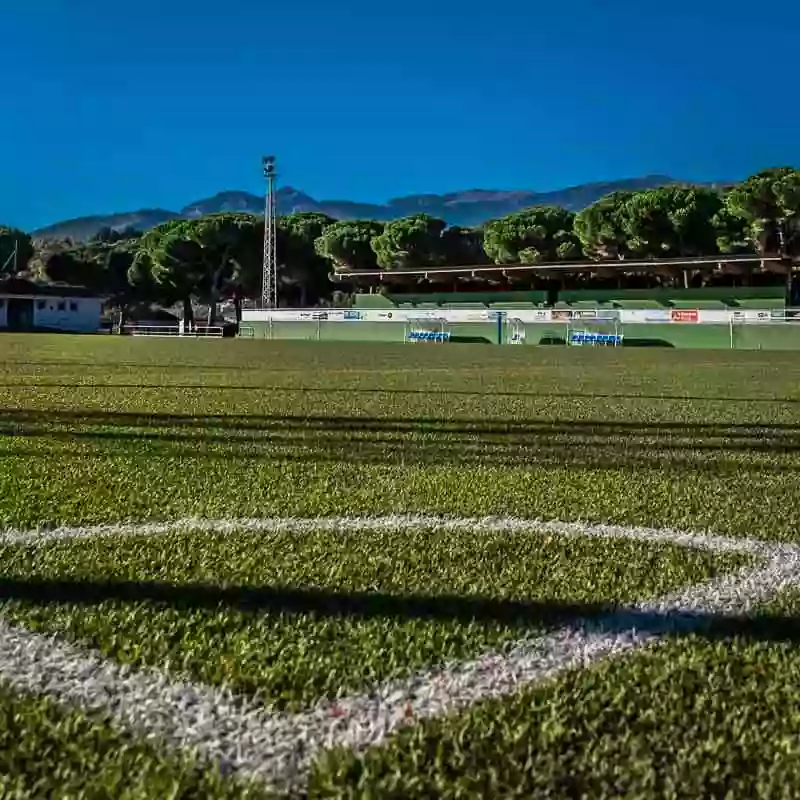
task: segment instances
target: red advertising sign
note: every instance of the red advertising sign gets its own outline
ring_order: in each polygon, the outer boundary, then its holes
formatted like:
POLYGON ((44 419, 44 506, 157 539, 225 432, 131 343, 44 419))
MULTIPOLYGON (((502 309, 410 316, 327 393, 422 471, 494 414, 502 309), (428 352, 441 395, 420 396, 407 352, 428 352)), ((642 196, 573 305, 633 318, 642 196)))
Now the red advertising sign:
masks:
POLYGON ((686 310, 682 309, 672 309, 670 319, 674 322, 686 322, 697 323, 699 320, 699 314, 697 309, 690 309, 686 310))

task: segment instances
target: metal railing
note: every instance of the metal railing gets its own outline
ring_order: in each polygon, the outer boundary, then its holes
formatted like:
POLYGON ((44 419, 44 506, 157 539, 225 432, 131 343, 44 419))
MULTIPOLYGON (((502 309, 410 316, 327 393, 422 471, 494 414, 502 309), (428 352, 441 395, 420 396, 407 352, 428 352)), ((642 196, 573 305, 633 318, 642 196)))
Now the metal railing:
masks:
POLYGON ((138 336, 161 337, 219 338, 223 337, 223 328, 219 326, 197 326, 187 327, 171 325, 142 325, 130 324, 123 327, 123 333, 127 335, 138 336))

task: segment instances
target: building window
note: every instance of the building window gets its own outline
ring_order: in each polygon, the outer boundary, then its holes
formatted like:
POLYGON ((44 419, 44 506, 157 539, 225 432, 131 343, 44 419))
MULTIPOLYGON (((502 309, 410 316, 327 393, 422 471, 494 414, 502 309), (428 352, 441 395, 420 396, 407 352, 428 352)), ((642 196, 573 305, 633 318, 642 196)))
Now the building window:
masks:
POLYGON ((66 307, 65 301, 59 301, 57 305, 57 310, 62 312, 65 311, 66 307))
POLYGON ((78 304, 74 301, 70 301, 69 308, 71 313, 72 312, 77 312, 78 308, 78 304))
POLYGON ((42 311, 46 310, 46 301, 42 300, 38 300, 37 303, 37 310, 42 311))

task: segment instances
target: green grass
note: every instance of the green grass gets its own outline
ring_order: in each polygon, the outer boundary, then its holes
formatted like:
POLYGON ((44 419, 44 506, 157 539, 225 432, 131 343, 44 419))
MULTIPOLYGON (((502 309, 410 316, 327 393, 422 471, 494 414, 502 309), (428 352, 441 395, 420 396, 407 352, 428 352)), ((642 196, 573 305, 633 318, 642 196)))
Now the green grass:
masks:
MULTIPOLYGON (((797 540, 800 523, 800 363, 792 356, 770 353, 283 343, 251 341, 151 341, 118 337, 0 336, 0 528, 196 516, 223 518, 423 512, 636 523, 797 540)), ((344 535, 316 531, 308 534, 184 533, 0 547, 0 599, 5 617, 92 647, 123 663, 156 666, 256 696, 271 705, 291 710, 452 660, 468 658, 573 615, 690 585, 744 563, 743 558, 638 543, 535 535, 384 531, 344 535)), ((800 665, 794 623, 800 600, 789 596, 764 612, 786 620, 756 620, 735 636, 720 629, 566 675, 553 683, 410 728, 361 759, 336 751, 316 765, 311 796, 369 797, 572 796, 796 796, 800 787, 795 694, 800 665)), ((128 775, 130 797, 213 797, 247 791, 151 745, 127 738, 103 721, 2 689, 0 704, 0 796, 121 796, 128 775)))
POLYGON ((664 352, 456 347, 248 342, 124 341, 110 338, 8 337, 0 341, 0 459, 0 520, 13 526, 199 515, 215 517, 417 511, 575 518, 689 527, 793 539, 800 528, 800 507, 789 499, 800 494, 800 370, 794 358, 774 353, 664 352))
POLYGON ((199 800, 245 799, 264 796, 257 787, 239 784, 221 776, 217 770, 201 766, 188 756, 167 753, 153 743, 122 734, 102 717, 88 716, 57 704, 50 699, 18 694, 0 682, 0 797, 16 800, 39 798, 119 798, 123 800, 173 800, 195 798, 199 800))
POLYGON ((548 686, 526 690, 508 699, 484 702, 464 714, 424 722, 399 734, 387 747, 370 749, 361 759, 342 752, 328 754, 318 765, 311 784, 314 796, 403 798, 508 797, 676 798, 681 797, 796 797, 800 791, 800 709, 797 702, 797 683, 800 673, 797 616, 800 611, 800 595, 792 594, 763 609, 757 621, 744 625, 741 635, 691 637, 566 675, 548 686))
POLYGON ((225 683, 277 707, 295 709, 319 699, 360 690, 383 680, 405 677, 414 670, 475 656, 582 612, 597 613, 597 608, 657 595, 708 579, 745 563, 743 557, 628 541, 554 537, 530 533, 388 532, 285 534, 193 534, 76 540, 37 546, 0 548, 0 592, 5 616, 35 630, 58 633, 101 650, 109 658, 136 665, 164 666, 208 683, 225 683))

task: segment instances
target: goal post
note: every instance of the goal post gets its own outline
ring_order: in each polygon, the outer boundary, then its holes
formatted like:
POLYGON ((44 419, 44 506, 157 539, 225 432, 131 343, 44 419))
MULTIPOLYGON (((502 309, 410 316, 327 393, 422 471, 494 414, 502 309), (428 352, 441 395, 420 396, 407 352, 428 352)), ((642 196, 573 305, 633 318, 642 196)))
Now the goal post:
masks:
POLYGON ((520 318, 508 316, 507 321, 507 343, 512 344, 525 344, 526 338, 526 328, 524 323, 520 318))
POLYGON ((577 312, 570 319, 567 325, 567 344, 581 346, 622 346, 624 338, 622 326, 617 310, 602 310, 594 312, 577 312))

